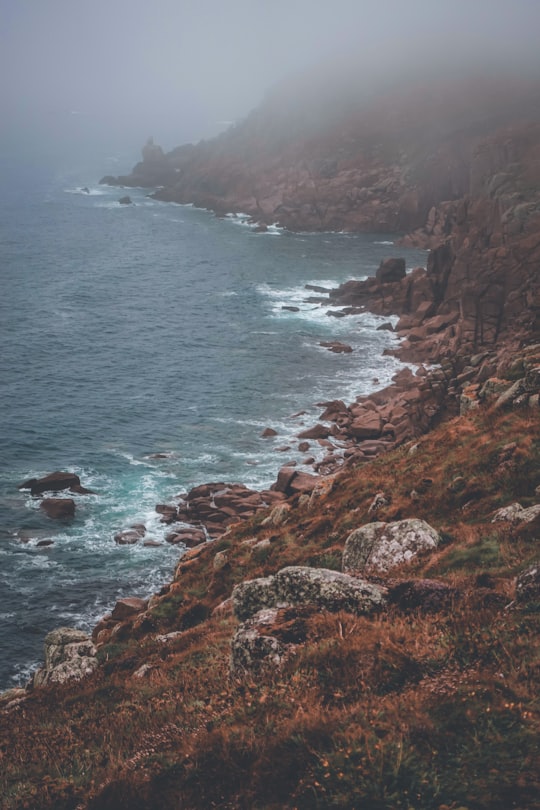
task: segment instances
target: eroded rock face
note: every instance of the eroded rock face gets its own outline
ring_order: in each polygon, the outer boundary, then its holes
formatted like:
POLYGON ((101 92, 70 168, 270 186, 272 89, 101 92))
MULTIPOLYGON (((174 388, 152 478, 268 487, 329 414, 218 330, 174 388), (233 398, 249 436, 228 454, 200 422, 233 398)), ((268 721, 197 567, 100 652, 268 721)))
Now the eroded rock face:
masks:
POLYGON ((384 606, 386 599, 386 589, 382 587, 333 570, 303 566, 291 566, 283 569, 273 576, 240 583, 233 589, 233 602, 235 615, 243 622, 262 609, 289 605, 296 606, 312 606, 318 609, 333 612, 344 610, 361 614, 372 613, 384 606))
POLYGON ((391 523, 377 522, 366 525, 355 530, 348 536, 343 553, 342 567, 344 572, 358 574, 384 573, 402 564, 410 562, 415 556, 424 551, 434 550, 439 545, 440 535, 425 521, 413 518, 391 523))
POLYGON ((45 637, 45 666, 34 674, 33 685, 37 687, 46 685, 50 683, 62 683, 71 679, 80 679, 92 673, 97 667, 96 649, 90 638, 82 631, 66 627, 62 627, 52 631, 45 637))

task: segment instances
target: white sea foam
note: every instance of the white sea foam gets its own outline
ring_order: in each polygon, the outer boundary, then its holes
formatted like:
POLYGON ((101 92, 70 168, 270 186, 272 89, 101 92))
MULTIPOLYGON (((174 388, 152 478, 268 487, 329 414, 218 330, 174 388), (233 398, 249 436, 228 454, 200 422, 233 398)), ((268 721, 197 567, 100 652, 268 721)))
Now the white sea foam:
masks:
POLYGON ((97 196, 106 196, 109 192, 100 187, 99 188, 87 186, 82 187, 68 188, 64 188, 64 192, 70 194, 81 195, 86 197, 97 196))

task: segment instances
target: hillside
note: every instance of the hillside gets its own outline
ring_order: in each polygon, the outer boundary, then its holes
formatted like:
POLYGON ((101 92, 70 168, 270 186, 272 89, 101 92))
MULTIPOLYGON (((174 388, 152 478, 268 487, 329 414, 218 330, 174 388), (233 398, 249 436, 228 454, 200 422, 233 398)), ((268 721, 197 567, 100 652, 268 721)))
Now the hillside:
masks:
POLYGON ((337 808, 380 810, 532 810, 540 807, 538 739, 538 544, 540 537, 540 82, 497 77, 423 82, 407 92, 394 86, 356 99, 303 77, 299 86, 282 86, 245 120, 215 140, 165 153, 151 142, 130 176, 103 180, 120 185, 161 186, 157 198, 250 214, 256 228, 275 221, 296 229, 388 230, 410 243, 431 247, 427 265, 408 274, 398 259, 383 263, 372 280, 351 281, 330 292, 314 291, 321 306, 340 306, 342 316, 365 309, 399 316, 400 356, 426 365, 398 374, 389 388, 350 403, 322 402, 320 421, 298 433, 299 445, 323 444, 329 454, 309 474, 284 464, 270 490, 257 494, 237 484, 213 481, 156 508, 188 546, 170 583, 147 601, 124 598, 96 627, 91 639, 65 628, 46 638, 46 663, 29 686, 0 696, 0 788, 6 810, 38 808, 103 810, 337 808), (200 543, 202 525, 210 539, 200 543))

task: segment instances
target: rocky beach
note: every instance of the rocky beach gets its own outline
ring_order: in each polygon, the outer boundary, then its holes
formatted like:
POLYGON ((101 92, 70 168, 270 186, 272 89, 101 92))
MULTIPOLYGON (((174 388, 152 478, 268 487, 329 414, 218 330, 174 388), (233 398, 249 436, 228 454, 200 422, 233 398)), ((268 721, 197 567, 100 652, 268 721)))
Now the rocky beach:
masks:
MULTIPOLYGON (((264 491, 226 480, 199 485, 156 507, 170 544, 184 550, 171 581, 147 600, 126 596, 87 634, 64 626, 45 639, 45 662, 27 686, 1 695, 5 807, 104 808, 219 807, 357 807, 422 809, 528 810, 538 806, 535 694, 540 496, 540 84, 485 76, 436 86, 436 93, 391 91, 355 110, 336 108, 331 122, 317 113, 329 101, 288 86, 285 100, 307 98, 297 107, 273 94, 242 122, 215 139, 165 152, 150 138, 132 174, 101 179, 108 186, 147 189, 155 199, 206 208, 220 216, 243 213, 254 230, 394 232, 396 241, 372 278, 305 290, 310 303, 339 319, 369 312, 399 320, 381 325, 401 338, 388 352, 416 368, 396 372, 390 385, 347 403, 340 399, 321 401, 318 422, 302 424, 287 452, 303 458, 282 463, 274 483, 264 491), (408 272, 399 245, 429 249, 426 266, 408 272), (21 762, 33 778, 21 778, 21 762)), ((85 491, 85 480, 61 472, 23 483, 34 495, 85 491)), ((144 544, 146 526, 134 525, 114 537, 118 545, 144 544)), ((69 498, 47 498, 41 503, 49 515, 71 508, 69 498)), ((321 345, 338 354, 351 348, 337 339, 321 345)), ((260 441, 276 437, 268 427, 260 441)))

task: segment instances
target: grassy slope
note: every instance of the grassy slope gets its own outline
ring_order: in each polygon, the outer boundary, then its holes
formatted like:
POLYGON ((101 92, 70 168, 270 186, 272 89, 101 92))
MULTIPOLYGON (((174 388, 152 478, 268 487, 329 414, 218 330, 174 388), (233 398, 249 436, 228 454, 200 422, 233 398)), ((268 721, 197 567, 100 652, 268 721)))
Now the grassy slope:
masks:
POLYGON ((540 807, 537 731, 538 614, 531 605, 512 605, 514 576, 538 556, 539 524, 517 527, 489 522, 492 510, 518 499, 524 506, 534 502, 540 467, 540 412, 524 410, 507 413, 481 412, 447 422, 420 441, 415 453, 407 446, 338 477, 331 493, 313 508, 297 507, 281 527, 263 527, 261 517, 237 527, 178 568, 175 580, 144 621, 124 626, 113 642, 101 648, 102 669, 79 685, 41 689, 15 710, 2 716, 0 788, 5 808, 130 808, 343 808, 508 810, 540 807), (226 610, 211 614, 237 581, 274 572, 291 563, 338 567, 347 533, 368 521, 368 507, 379 490, 391 494, 391 502, 377 518, 422 517, 444 532, 445 543, 436 553, 392 574, 395 579, 429 575, 453 585, 459 593, 450 609, 432 615, 391 609, 376 618, 299 612, 283 629, 283 639, 305 638, 283 669, 240 678, 229 676, 229 647, 236 622, 226 610), (166 644, 155 636, 179 629, 184 631, 166 644), (465 486, 454 494, 448 487, 458 474, 465 486), (225 565, 217 570, 213 557, 225 551, 225 565), (141 678, 134 675, 144 662, 151 666, 141 678), (254 548, 253 539, 271 541, 254 548))

